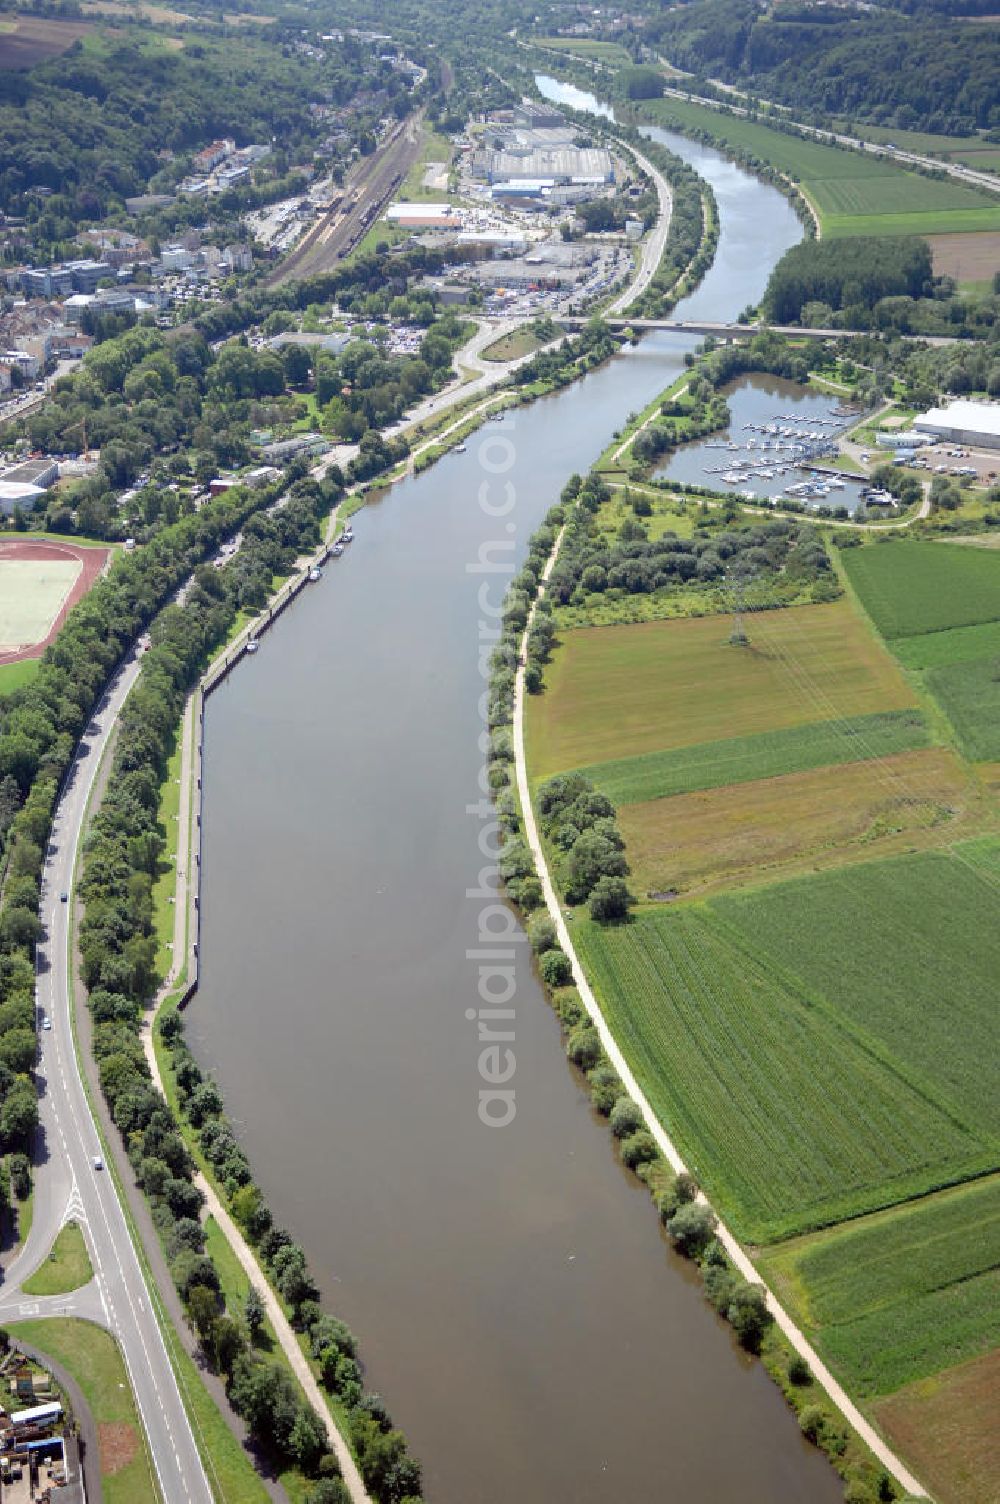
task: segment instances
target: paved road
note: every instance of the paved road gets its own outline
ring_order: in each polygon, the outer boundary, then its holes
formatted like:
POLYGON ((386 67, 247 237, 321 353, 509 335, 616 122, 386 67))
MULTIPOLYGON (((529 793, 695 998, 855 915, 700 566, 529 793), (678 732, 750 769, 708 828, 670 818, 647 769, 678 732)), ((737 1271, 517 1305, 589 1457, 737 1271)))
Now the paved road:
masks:
POLYGON ((34 1218, 26 1246, 5 1271, 0 1294, 0 1322, 54 1314, 89 1316, 112 1330, 121 1347, 165 1504, 211 1504, 213 1497, 186 1414, 111 1173, 94 1167, 94 1158, 103 1154, 80 1074, 71 1031, 69 902, 61 902, 60 894, 71 890, 88 798, 113 726, 139 671, 140 659, 133 654, 116 676, 79 749, 57 808, 43 878, 41 916, 46 930, 38 949, 36 998, 40 1017, 51 1020, 51 1031, 40 1029, 40 1162, 36 1165, 34 1218), (84 1227, 96 1280, 72 1295, 34 1301, 18 1292, 19 1283, 42 1263, 61 1224, 72 1216, 84 1227))
POLYGON ((631 146, 631 150, 640 167, 650 176, 656 188, 659 201, 659 216, 651 231, 642 243, 640 270, 629 286, 607 308, 606 315, 611 316, 622 313, 646 290, 653 278, 659 265, 669 231, 672 214, 672 196, 669 184, 663 175, 647 157, 631 146))

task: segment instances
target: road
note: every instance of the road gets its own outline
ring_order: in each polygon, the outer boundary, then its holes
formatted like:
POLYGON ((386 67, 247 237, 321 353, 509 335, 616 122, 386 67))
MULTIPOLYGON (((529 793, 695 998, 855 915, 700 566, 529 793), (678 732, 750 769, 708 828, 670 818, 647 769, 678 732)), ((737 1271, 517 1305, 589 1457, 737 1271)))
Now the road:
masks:
POLYGON ((32 1228, 24 1248, 5 1270, 0 1295, 0 1323, 48 1315, 84 1316, 106 1326, 117 1337, 130 1378, 164 1504, 211 1504, 213 1496, 186 1413, 112 1175, 93 1162, 104 1153, 87 1098, 74 1047, 71 1017, 71 919, 74 873, 91 789, 120 710, 137 678, 141 659, 133 652, 117 674, 76 754, 56 810, 42 885, 43 937, 38 947, 36 997, 39 1019, 40 1060, 38 1068, 40 1127, 32 1228), (44 1261, 59 1227, 72 1216, 83 1227, 96 1278, 72 1295, 33 1300, 21 1294, 18 1286, 44 1261), (40 1027, 43 1017, 51 1021, 51 1031, 40 1027))
POLYGON ((667 180, 651 161, 632 146, 632 152, 640 167, 650 176, 656 188, 659 201, 659 214, 655 224, 641 245, 641 261, 638 274, 624 291, 608 305, 607 316, 621 314, 649 287, 659 265, 669 231, 672 213, 672 193, 667 180))

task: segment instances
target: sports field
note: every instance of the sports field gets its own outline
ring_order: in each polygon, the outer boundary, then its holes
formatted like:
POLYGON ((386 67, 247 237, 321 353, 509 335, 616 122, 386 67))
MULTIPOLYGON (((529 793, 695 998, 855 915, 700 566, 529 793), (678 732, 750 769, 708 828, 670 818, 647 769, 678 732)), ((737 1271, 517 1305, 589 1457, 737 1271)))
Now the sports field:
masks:
POLYGON ((45 638, 81 571, 80 561, 60 560, 9 560, 0 555, 0 651, 10 651, 33 644, 45 638))
POLYGON ((76 544, 26 538, 0 539, 0 667, 38 656, 58 629, 66 611, 90 589, 105 564, 109 549, 87 547, 76 544))
POLYGON ((905 1060, 874 1049, 865 1030, 832 1000, 807 989, 795 969, 799 948, 791 934, 782 967, 719 919, 713 905, 640 911, 628 926, 602 927, 584 920, 573 927, 587 969, 595 978, 612 1027, 650 1100, 707 1190, 741 1237, 763 1243, 878 1208, 992 1167, 996 1145, 977 1125, 956 1115, 906 1069, 905 1060))
POLYGON ((618 821, 632 869, 632 888, 639 897, 664 891, 690 895, 808 868, 878 856, 977 831, 987 817, 982 800, 952 752, 938 747, 852 762, 618 807, 618 821))
POLYGON ((729 644, 730 620, 720 616, 568 631, 546 673, 546 693, 528 700, 528 761, 533 779, 600 762, 830 720, 912 707, 916 698, 896 665, 872 637, 848 601, 756 614, 750 626, 751 646, 742 649, 729 644))
POLYGON ((842 557, 847 576, 872 620, 888 640, 952 628, 1000 620, 1000 553, 989 550, 955 548, 947 543, 909 540, 846 550, 842 557))
POLYGON ((667 126, 703 129, 755 154, 798 182, 818 212, 825 236, 949 233, 1000 229, 1000 201, 994 195, 950 180, 938 181, 857 151, 841 149, 774 130, 761 123, 726 114, 698 104, 671 98, 643 103, 643 114, 667 126))

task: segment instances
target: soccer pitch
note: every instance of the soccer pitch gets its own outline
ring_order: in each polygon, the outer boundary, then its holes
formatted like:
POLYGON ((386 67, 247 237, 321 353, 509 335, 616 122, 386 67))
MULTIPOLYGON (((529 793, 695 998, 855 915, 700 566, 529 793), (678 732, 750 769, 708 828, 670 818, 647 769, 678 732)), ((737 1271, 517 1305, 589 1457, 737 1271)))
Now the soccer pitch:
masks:
POLYGON ((33 645, 44 640, 51 630, 57 616, 81 573, 82 565, 79 560, 0 559, 0 650, 9 650, 33 645))

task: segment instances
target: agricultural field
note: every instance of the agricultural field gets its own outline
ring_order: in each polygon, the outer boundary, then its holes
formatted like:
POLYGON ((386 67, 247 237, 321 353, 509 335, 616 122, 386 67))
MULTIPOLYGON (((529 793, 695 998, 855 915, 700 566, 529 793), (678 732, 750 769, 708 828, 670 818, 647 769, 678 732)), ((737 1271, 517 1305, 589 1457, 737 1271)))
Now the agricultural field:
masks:
POLYGON ((777 131, 759 122, 718 112, 706 106, 670 98, 643 104, 643 113, 669 127, 705 129, 762 158, 800 184, 821 218, 824 236, 926 234, 1000 230, 1000 202, 993 195, 953 181, 942 182, 858 151, 842 149, 777 131))
POLYGON ((615 67, 631 65, 632 58, 624 47, 617 43, 597 39, 578 37, 540 37, 536 39, 538 45, 553 50, 559 51, 591 61, 601 62, 615 67))
POLYGON ((899 710, 818 722, 777 731, 732 738, 591 765, 580 770, 618 806, 788 774, 843 763, 881 757, 926 746, 930 738, 925 719, 919 710, 899 710))
POLYGON ((0 22, 0 71, 24 71, 49 58, 63 54, 76 42, 92 31, 92 23, 69 20, 57 20, 31 15, 6 15, 0 22))
POLYGON ((947 628, 897 640, 893 643, 893 653, 906 668, 918 671, 933 669, 986 656, 992 654, 1000 657, 1000 620, 979 623, 964 627, 947 628))
POLYGON ((990 283, 994 272, 1000 267, 1000 233, 994 231, 968 234, 941 234, 927 237, 932 253, 934 274, 952 276, 958 283, 990 283))
POLYGON ((961 549, 945 543, 906 539, 845 551, 842 558, 847 577, 880 632, 890 641, 945 629, 1000 620, 1000 555, 989 550, 961 549))
POLYGON ((740 1237, 755 1243, 767 1242, 883 1207, 984 1171, 996 1161, 996 1142, 973 1122, 964 1122, 909 1076, 887 1052, 877 1052, 847 1013, 807 990, 791 965, 780 968, 706 908, 686 906, 675 910, 641 910, 630 924, 606 928, 584 920, 573 927, 584 964, 596 981, 611 1025, 648 1097, 708 1192, 740 1237))
POLYGON ((965 756, 974 761, 1000 761, 1000 661, 995 654, 987 656, 935 668, 926 674, 927 687, 945 711, 954 728, 959 746, 965 756))
POLYGON ((876 857, 977 832, 993 814, 953 753, 943 748, 927 748, 679 795, 619 807, 618 821, 632 869, 632 887, 638 896, 670 893, 690 896, 799 871, 876 857))
POLYGON ((889 1441, 908 1457, 940 1504, 999 1504, 1000 1490, 1000 1428, 996 1423, 996 1404, 1000 1386, 1000 1347, 983 1357, 955 1366, 933 1377, 917 1381, 871 1407, 877 1421, 889 1441))
POLYGON ((759 1259, 762 1271, 826 1355, 835 1360, 856 1391, 868 1395, 892 1392, 913 1380, 979 1354, 1000 1343, 1000 1178, 995 1176, 777 1247, 759 1259))
POLYGON ((528 764, 535 779, 571 768, 838 718, 913 707, 916 699, 896 665, 866 629, 847 600, 762 613, 753 617, 750 648, 733 647, 729 640, 731 621, 719 616, 568 631, 546 672, 546 692, 528 701, 528 764))
POLYGON ((984 841, 967 852, 962 843, 946 852, 926 852, 851 867, 714 900, 711 909, 778 975, 792 970, 810 995, 829 1000, 852 1028, 863 1032, 873 1051, 899 1061, 907 1076, 931 1100, 939 1101, 955 1121, 978 1125, 995 1141, 1000 1141, 1000 1052, 996 1048, 996 999, 1000 962, 1000 866, 989 864, 989 849, 984 841))

